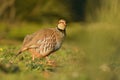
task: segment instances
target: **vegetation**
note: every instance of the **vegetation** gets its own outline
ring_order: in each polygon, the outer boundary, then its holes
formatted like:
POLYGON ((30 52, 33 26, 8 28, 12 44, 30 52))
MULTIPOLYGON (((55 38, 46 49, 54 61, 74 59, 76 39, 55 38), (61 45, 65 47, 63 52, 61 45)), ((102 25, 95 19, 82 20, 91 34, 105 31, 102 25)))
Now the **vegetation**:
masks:
MULTIPOLYGON (((1 18, 0 29, 0 76, 1 80, 34 80, 32 79, 41 80, 47 80, 45 79, 52 80, 58 80, 56 79, 63 80, 120 80, 120 57, 119 59, 120 53, 120 30, 119 32, 120 26, 119 28, 120 22, 119 24, 120 18, 120 5, 118 5, 120 2, 119 0, 84 0, 67 0, 60 3, 59 2, 61 1, 51 0, 50 2, 46 0, 32 0, 34 1, 27 0, 23 0, 26 1, 20 0, 15 0, 16 8, 16 13, 15 17, 16 21, 12 23, 11 22, 5 20, 9 18, 7 16, 6 19, 1 18), (39 29, 47 27, 56 26, 56 19, 60 18, 62 17, 68 19, 67 36, 67 37, 62 47, 59 51, 54 54, 50 55, 50 59, 56 61, 56 65, 53 66, 47 65, 45 59, 37 59, 34 61, 32 61, 30 53, 26 51, 22 54, 16 58, 15 59, 15 55, 19 49, 22 43, 22 41, 25 35, 36 31, 39 29), (35 9, 40 9, 40 6, 45 6, 40 11, 35 9), (26 15, 32 11, 38 11, 36 12, 28 15, 26 15), (63 4, 66 4, 66 8, 63 9, 63 4), (55 7, 54 7, 56 3, 60 4, 55 7), (84 4, 80 6, 77 4, 79 4, 83 3, 84 4), (27 5, 24 3, 29 3, 29 5, 27 5), (49 11, 48 7, 52 9, 49 11), (62 9, 59 10, 58 11, 58 7, 62 9), (24 5, 20 7, 21 4, 24 4, 24 5), (69 3, 68 5, 65 3, 69 3), (37 7, 39 8, 35 8, 35 6, 37 7), (57 14, 57 17, 56 15, 52 14, 57 14), (40 4, 41 2, 41 5, 37 5, 40 4), (78 8, 76 7, 79 6, 78 8), (25 9, 22 8, 24 7, 25 9), (52 21, 49 20, 54 20, 52 21)), ((2 1, 6 1, 8 0, 4 0, 2 1)))

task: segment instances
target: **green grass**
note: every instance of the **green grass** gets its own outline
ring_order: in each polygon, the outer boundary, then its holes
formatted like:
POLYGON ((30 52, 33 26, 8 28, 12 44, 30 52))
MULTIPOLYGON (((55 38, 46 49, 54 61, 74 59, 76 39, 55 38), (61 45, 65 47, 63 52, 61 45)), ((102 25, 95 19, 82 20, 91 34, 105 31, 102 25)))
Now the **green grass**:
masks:
MULTIPOLYGON (((64 80, 69 79, 79 79, 80 67, 80 65, 84 65, 81 63, 78 62, 80 61, 77 61, 76 55, 70 54, 75 52, 71 50, 68 50, 72 47, 65 47, 60 50, 62 51, 55 52, 57 53, 50 56, 51 59, 56 61, 56 66, 50 66, 46 64, 44 59, 40 60, 37 60, 37 59, 34 61, 31 60, 31 55, 27 52, 25 52, 19 56, 19 57, 15 59, 14 56, 18 49, 18 48, 15 47, 17 46, 11 46, 9 47, 4 47, 2 48, 3 50, 0 55, 0 68, 1 80, 8 80, 6 79, 12 80, 16 80, 19 76, 21 77, 17 80, 25 80, 23 79, 29 80, 29 79, 31 80, 36 79, 40 80, 38 79, 43 79, 52 78, 49 80, 55 80, 59 78, 61 80, 66 79, 64 80), (44 64, 40 64, 40 61, 44 62, 42 63, 44 64), (73 68, 78 68, 77 70, 73 68), (67 49, 65 48, 69 48, 67 51, 67 49), (12 61, 12 65, 11 63, 12 61)), ((82 55, 84 59, 84 55, 81 54, 81 59, 79 60, 82 60, 82 55)), ((78 51, 74 51, 77 52, 78 54, 78 51)))
MULTIPOLYGON (((56 62, 56 66, 50 66, 45 63, 45 59, 37 59, 34 61, 32 61, 30 52, 25 52, 15 59, 14 56, 16 54, 20 47, 22 43, 21 42, 17 43, 14 45, 1 45, 0 48, 1 48, 0 55, 0 74, 1 80, 28 80, 34 80, 32 79, 40 80, 38 79, 45 80, 47 79, 52 80, 119 80, 120 78, 119 76, 120 72, 120 57, 119 59, 120 53, 120 39, 119 34, 120 36, 119 28, 120 30, 119 25, 115 24, 105 23, 93 23, 84 25, 76 23, 72 24, 69 24, 67 30, 67 37, 61 49, 54 54, 50 55, 51 60, 55 60, 56 62), (43 64, 39 64, 42 60, 43 64), (10 63, 12 60, 12 64, 10 63)), ((25 32, 23 27, 21 34, 23 31, 22 37, 23 37, 28 33, 33 33, 31 32, 25 32)), ((35 26, 34 27, 34 31, 38 30, 39 27, 35 26)), ((15 30, 15 34, 19 31, 15 30)))

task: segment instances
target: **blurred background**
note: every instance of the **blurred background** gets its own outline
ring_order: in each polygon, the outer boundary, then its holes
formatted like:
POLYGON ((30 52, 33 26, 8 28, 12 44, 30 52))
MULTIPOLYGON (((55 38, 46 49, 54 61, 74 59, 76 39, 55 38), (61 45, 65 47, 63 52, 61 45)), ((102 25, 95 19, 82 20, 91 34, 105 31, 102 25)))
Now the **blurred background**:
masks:
MULTIPOLYGON (((67 37, 63 47, 67 49, 66 54, 70 49, 71 55, 75 60, 73 64, 77 64, 71 68, 66 73, 64 76, 62 74, 60 75, 64 77, 58 77, 62 80, 70 79, 68 77, 72 77, 71 79, 82 80, 120 80, 120 75, 119 77, 120 71, 120 21, 120 0, 0 0, 0 46, 4 45, 8 46, 15 45, 21 45, 25 35, 30 34, 42 28, 54 27, 57 25, 57 21, 62 18, 66 19, 68 24, 67 31, 67 37), (70 70, 71 74, 69 72, 70 70), (79 70, 74 70, 77 69, 79 70)), ((60 54, 65 53, 63 48, 60 54)), ((69 66, 72 64, 70 63, 67 65, 69 66)), ((57 79, 55 76, 53 79, 57 79)), ((69 55, 70 59, 72 58, 69 55)))
MULTIPOLYGON (((115 24, 119 24, 120 18, 119 12, 120 13, 119 7, 120 9, 119 3, 120 1, 118 0, 113 0, 115 1, 109 0, 104 0, 106 1, 100 0, 61 0, 62 1, 52 0, 48 1, 48 0, 10 0, 0 0, 0 40, 3 39, 7 38, 10 39, 15 39, 21 40, 27 33, 32 32, 36 28, 38 29, 43 26, 42 25, 47 27, 52 25, 53 27, 56 26, 57 22, 60 18, 62 18, 66 19, 69 24, 72 23, 78 23, 80 26, 80 23, 84 24, 93 23, 98 23, 98 22, 102 23, 115 24)), ((73 27, 75 26, 71 26, 69 27, 73 27)), ((108 27, 107 25, 106 27, 108 27)))

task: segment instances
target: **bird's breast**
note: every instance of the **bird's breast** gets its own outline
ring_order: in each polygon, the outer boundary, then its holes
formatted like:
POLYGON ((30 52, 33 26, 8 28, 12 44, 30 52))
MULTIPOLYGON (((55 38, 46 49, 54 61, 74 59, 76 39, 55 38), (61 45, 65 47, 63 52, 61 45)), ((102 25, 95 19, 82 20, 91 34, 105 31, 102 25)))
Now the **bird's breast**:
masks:
POLYGON ((62 43, 57 42, 55 46, 55 50, 58 50, 61 46, 62 43))
POLYGON ((56 40, 55 50, 58 50, 61 46, 64 40, 64 36, 58 36, 57 35, 56 40))

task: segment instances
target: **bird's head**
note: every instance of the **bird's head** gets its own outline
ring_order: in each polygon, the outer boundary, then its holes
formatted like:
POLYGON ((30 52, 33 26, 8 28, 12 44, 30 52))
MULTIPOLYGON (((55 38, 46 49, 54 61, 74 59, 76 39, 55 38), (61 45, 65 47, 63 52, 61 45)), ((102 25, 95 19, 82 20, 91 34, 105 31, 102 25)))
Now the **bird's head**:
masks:
POLYGON ((66 21, 64 19, 60 19, 58 23, 57 28, 61 30, 65 30, 66 28, 66 21))

